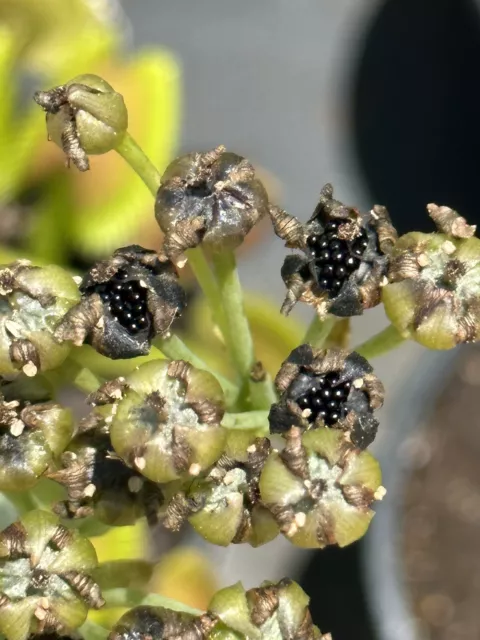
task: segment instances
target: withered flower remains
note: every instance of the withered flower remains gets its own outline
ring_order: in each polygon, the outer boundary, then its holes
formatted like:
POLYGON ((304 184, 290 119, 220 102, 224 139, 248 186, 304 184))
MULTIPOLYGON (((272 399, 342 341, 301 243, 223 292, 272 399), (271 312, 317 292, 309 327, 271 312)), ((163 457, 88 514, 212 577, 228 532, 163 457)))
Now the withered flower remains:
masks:
POLYGON ((222 454, 226 435, 224 429, 220 424, 224 414, 224 401, 222 389, 216 379, 208 372, 196 369, 185 361, 156 360, 144 364, 126 378, 126 388, 113 406, 113 415, 110 427, 111 440, 115 451, 130 466, 152 481, 164 483, 184 477, 196 476, 216 462, 222 454))
MULTIPOLYGON (((103 394, 103 389, 93 395, 99 405, 80 423, 77 434, 61 457, 59 468, 49 473, 48 477, 65 486, 68 498, 54 506, 54 511, 63 518, 82 518, 92 516, 109 525, 116 526, 132 525, 139 518, 145 515, 150 526, 158 522, 158 513, 163 502, 163 495, 159 486, 151 482, 129 467, 114 453, 109 434, 109 424, 112 418, 113 407, 106 399, 104 403, 98 402, 103 394)), ((113 380, 102 386, 111 392, 115 385, 113 380)), ((122 389, 121 381, 115 388, 122 389)), ((110 402, 114 401, 115 396, 111 396, 110 402)))
POLYGON ((61 525, 57 517, 45 511, 31 511, 0 534, 0 633, 8 640, 27 640, 31 634, 62 634, 82 625, 90 608, 99 609, 104 603, 99 588, 90 575, 97 565, 95 549, 88 539, 82 537, 77 531, 68 529, 61 525))
POLYGON ((382 406, 384 395, 383 385, 373 372, 371 365, 359 354, 338 349, 316 349, 308 345, 302 345, 293 351, 283 364, 276 377, 275 383, 280 395, 280 401, 272 406, 269 416, 270 428, 273 433, 284 433, 294 426, 304 429, 324 426, 342 430, 357 447, 364 449, 374 440, 379 423, 374 417, 373 412, 382 406))
POLYGON ((117 249, 110 259, 96 263, 82 280, 80 287, 82 298, 79 304, 69 311, 55 332, 58 340, 71 340, 76 346, 86 342, 90 344, 99 352, 113 359, 137 357, 148 354, 152 338, 157 335, 164 335, 186 304, 185 294, 178 282, 175 268, 169 260, 160 258, 156 252, 147 250, 137 245, 117 249))
POLYGON ((164 526, 177 531, 186 518, 198 533, 208 541, 214 544, 226 546, 231 543, 248 543, 255 547, 267 543, 278 535, 278 528, 272 516, 264 506, 260 504, 258 483, 261 471, 271 449, 269 439, 258 437, 245 454, 247 459, 243 462, 222 456, 207 476, 193 481, 187 491, 176 494, 167 508, 164 526))
POLYGON ((72 277, 58 266, 34 267, 27 261, 18 261, 9 265, 0 267, 0 375, 14 374, 21 370, 28 376, 34 376, 39 371, 47 371, 60 365, 68 355, 71 345, 59 343, 54 336, 55 328, 63 316, 79 299, 78 289, 72 277))
POLYGON ((0 490, 9 491, 23 491, 32 487, 51 465, 55 463, 68 444, 73 434, 73 420, 71 411, 54 402, 34 404, 13 400, 8 402, 0 398, 0 490))
POLYGON ((165 235, 164 250, 167 256, 177 262, 185 250, 195 247, 201 243, 217 250, 226 249, 234 249, 242 243, 244 238, 257 222, 268 213, 268 197, 264 187, 255 175, 254 169, 248 160, 236 154, 227 152, 222 145, 206 153, 191 153, 174 160, 167 168, 162 178, 156 199, 155 212, 157 221, 165 235))
POLYGON ((412 232, 401 237, 393 250, 389 275, 389 283, 383 290, 383 301, 386 312, 391 322, 405 338, 410 338, 431 349, 450 349, 460 343, 474 342, 480 340, 480 239, 473 237, 475 227, 469 226, 459 214, 450 208, 431 204, 427 208, 440 233, 428 234, 412 232))
POLYGON ((128 113, 122 96, 116 92, 104 79, 92 74, 83 74, 62 85, 47 91, 37 91, 33 97, 46 113, 47 128, 50 138, 64 151, 68 163, 72 161, 81 172, 89 169, 88 154, 102 154, 116 148, 122 140, 126 132, 128 124, 128 113))
POLYGON ((370 507, 373 502, 383 498, 385 490, 381 485, 381 472, 378 462, 368 452, 359 450, 344 440, 341 432, 335 430, 315 429, 302 433, 299 428, 293 427, 286 435, 286 444, 281 453, 273 452, 266 462, 260 478, 260 492, 262 501, 275 517, 282 532, 291 542, 300 547, 313 548, 336 544, 342 547, 352 543, 364 535, 374 514, 370 507))
POLYGON ((396 234, 386 209, 377 205, 367 214, 360 214, 356 209, 346 206, 333 198, 333 187, 329 183, 322 189, 319 202, 312 216, 306 224, 302 224, 298 219, 275 207, 271 207, 270 211, 275 233, 286 242, 286 246, 303 251, 303 255, 291 255, 285 259, 282 269, 282 277, 288 289, 287 295, 282 307, 282 312, 288 314, 298 300, 311 304, 322 319, 329 313, 341 317, 360 315, 365 309, 379 305, 381 288, 386 282, 388 256, 396 239, 396 234))

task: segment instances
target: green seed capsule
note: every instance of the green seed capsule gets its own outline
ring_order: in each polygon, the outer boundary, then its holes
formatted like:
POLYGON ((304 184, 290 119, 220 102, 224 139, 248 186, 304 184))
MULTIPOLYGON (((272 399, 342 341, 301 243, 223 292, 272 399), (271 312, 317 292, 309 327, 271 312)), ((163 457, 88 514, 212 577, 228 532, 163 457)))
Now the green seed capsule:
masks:
POLYGON ((0 490, 9 491, 23 491, 35 485, 37 481, 58 458, 68 444, 73 434, 73 420, 70 410, 54 403, 29 404, 17 401, 7 402, 3 400, 0 403, 0 490))
POLYGON ((220 425, 224 412, 223 392, 217 380, 207 372, 194 369, 189 363, 182 361, 153 361, 145 364, 126 378, 128 389, 122 394, 122 399, 115 403, 115 410, 110 427, 111 440, 116 453, 133 468, 152 481, 165 483, 184 477, 194 477, 215 463, 222 454, 225 440, 225 431, 220 425))
MULTIPOLYGON (((309 599, 303 590, 294 582, 288 579, 284 579, 277 583, 265 582, 260 588, 256 588, 245 591, 241 583, 228 587, 217 592, 209 605, 208 612, 213 618, 217 618, 229 629, 250 640, 289 640, 293 639, 304 640, 328 640, 330 636, 321 634, 318 628, 313 625, 308 607, 309 599)), ((217 636, 212 633, 208 636, 208 640, 228 640, 239 637, 226 635, 221 632, 217 636)))
POLYGON ((82 625, 90 608, 97 609, 104 605, 98 585, 89 577, 97 564, 96 553, 91 543, 76 531, 67 529, 60 524, 57 517, 45 511, 32 511, 0 534, 0 632, 8 640, 26 640, 32 634, 62 634, 82 625))
POLYGON ((259 482, 261 499, 274 516, 282 532, 294 545, 307 548, 320 548, 333 544, 343 547, 364 536, 375 513, 369 508, 374 500, 383 498, 385 490, 381 485, 381 474, 378 462, 367 452, 355 448, 345 441, 341 432, 323 429, 313 429, 302 434, 299 428, 292 428, 286 436, 286 446, 281 453, 273 452, 266 462, 259 482))
POLYGON ((50 138, 65 152, 68 162, 72 161, 81 172, 89 169, 88 154, 102 154, 118 147, 125 135, 128 125, 128 113, 122 96, 116 92, 104 79, 92 74, 84 74, 74 78, 66 84, 47 91, 38 91, 33 98, 46 112, 47 127, 50 138))
POLYGON ((467 225, 464 219, 451 209, 428 204, 428 210, 441 233, 427 234, 415 232, 406 234, 399 239, 392 252, 388 283, 382 294, 385 310, 391 322, 404 337, 412 339, 430 349, 450 349, 461 343, 474 342, 480 340, 480 239, 472 236, 476 228, 467 225))
POLYGON ((24 261, 19 261, 0 268, 0 375, 9 375, 22 371, 28 376, 34 376, 39 371, 47 371, 60 365, 67 356, 71 348, 69 343, 60 344, 54 337, 55 327, 68 310, 79 300, 80 296, 77 285, 69 274, 57 266, 35 267, 24 261))

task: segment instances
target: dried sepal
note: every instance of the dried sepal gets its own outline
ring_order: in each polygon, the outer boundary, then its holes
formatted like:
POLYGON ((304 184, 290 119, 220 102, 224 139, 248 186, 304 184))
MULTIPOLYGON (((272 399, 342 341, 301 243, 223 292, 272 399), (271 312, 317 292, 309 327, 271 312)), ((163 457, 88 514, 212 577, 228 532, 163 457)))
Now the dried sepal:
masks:
POLYGON ((16 400, 8 401, 0 397, 0 491, 23 491, 32 487, 51 465, 55 465, 60 455, 67 446, 73 434, 73 419, 70 410, 52 402, 31 404, 16 400))
MULTIPOLYGON (((254 640, 270 640, 274 638, 281 640, 332 640, 329 634, 323 635, 317 627, 313 624, 310 612, 308 608, 309 598, 299 585, 289 579, 285 578, 277 583, 265 582, 260 587, 247 590, 239 583, 223 589, 215 594, 208 608, 208 612, 212 617, 217 618, 229 629, 240 634, 240 638, 248 638, 254 640)), ((231 637, 220 633, 218 637, 222 639, 231 637)), ((218 636, 211 635, 212 640, 218 636)))
POLYGON ((399 239, 392 253, 389 274, 389 283, 383 290, 382 296, 385 310, 390 320, 403 337, 410 338, 431 349, 450 349, 461 343, 474 342, 480 339, 480 239, 473 237, 475 227, 469 226, 463 218, 450 208, 428 205, 429 212, 441 233, 426 234, 416 232, 408 233, 399 239))
POLYGON ((93 545, 76 531, 67 529, 60 524, 58 518, 44 511, 31 511, 18 522, 4 530, 0 536, 0 631, 7 640, 27 640, 31 634, 60 636, 82 625, 90 608, 100 608, 104 603, 98 586, 90 577, 98 562, 93 545))
POLYGON ((208 475, 193 481, 186 491, 174 496, 168 507, 164 525, 175 530, 179 529, 182 523, 187 519, 196 531, 208 541, 214 544, 225 546, 231 543, 248 543, 255 547, 267 543, 278 535, 278 528, 273 518, 260 502, 258 483, 261 471, 270 451, 270 441, 265 438, 257 438, 248 448, 244 462, 223 455, 217 462, 208 475))
POLYGON ((31 378, 39 372, 50 370, 60 365, 69 353, 71 344, 59 344, 54 335, 55 326, 65 314, 79 299, 78 289, 73 279, 67 272, 56 266, 34 267, 27 261, 17 261, 5 266, 0 266, 0 303, 2 311, 0 318, 0 375, 10 375, 22 372, 31 378))
POLYGON ((168 257, 178 264, 183 260, 182 254, 187 249, 195 247, 201 243, 217 250, 234 249, 242 243, 244 238, 258 221, 268 212, 268 197, 262 184, 255 175, 254 167, 244 158, 226 151, 225 147, 221 146, 204 153, 191 153, 174 160, 167 168, 161 179, 161 184, 156 197, 155 212, 157 221, 165 235, 163 250, 168 257))
POLYGON ((375 500, 383 497, 385 490, 381 485, 381 472, 377 461, 368 452, 359 450, 347 442, 337 430, 315 429, 302 434, 301 430, 294 427, 286 435, 286 444, 283 452, 273 452, 265 464, 260 480, 260 493, 262 501, 273 514, 283 534, 295 545, 308 548, 320 548, 334 544, 344 547, 365 535, 374 513, 370 507, 375 500))
POLYGON ((128 127, 128 113, 122 96, 116 92, 104 79, 91 74, 83 74, 62 85, 47 91, 37 91, 33 99, 46 111, 46 120, 49 136, 66 154, 67 167, 71 161, 81 172, 89 169, 88 155, 105 153, 117 147, 123 139, 128 127))
POLYGON ((69 340, 78 346, 86 342, 90 344, 100 353, 114 359, 124 359, 148 354, 152 339, 157 335, 165 335, 176 317, 180 315, 186 303, 185 294, 178 282, 176 269, 170 261, 159 257, 156 252, 133 245, 116 250, 111 258, 95 264, 85 276, 80 286, 82 297, 80 302, 68 312, 56 331, 56 336, 60 341, 69 340))
POLYGON ((318 315, 323 319, 328 313, 342 317, 360 315, 364 310, 379 304, 381 288, 386 282, 388 256, 396 241, 397 235, 385 207, 375 205, 368 214, 360 214, 356 209, 346 206, 333 198, 333 187, 328 184, 323 187, 318 204, 311 218, 304 224, 277 207, 270 207, 270 213, 275 233, 285 241, 287 247, 299 249, 304 254, 288 256, 285 260, 281 272, 282 277, 287 287, 287 294, 281 310, 283 314, 288 314, 299 300, 314 307, 318 315))
POLYGON ((112 443, 116 453, 134 469, 153 482, 166 482, 185 477, 194 477, 215 463, 222 454, 226 435, 220 423, 224 413, 224 402, 223 393, 217 380, 207 372, 196 369, 184 361, 154 361, 144 364, 126 378, 128 389, 114 406, 114 413, 110 427, 112 443))
POLYGON ((336 348, 330 349, 316 349, 308 345, 301 345, 292 352, 283 364, 276 377, 275 384, 280 396, 279 402, 272 405, 269 416, 270 428, 273 433, 284 433, 294 426, 307 429, 325 426, 343 431, 346 437, 361 449, 371 444, 377 432, 378 424, 373 412, 382 406, 384 397, 383 385, 373 372, 371 365, 359 354, 336 348))

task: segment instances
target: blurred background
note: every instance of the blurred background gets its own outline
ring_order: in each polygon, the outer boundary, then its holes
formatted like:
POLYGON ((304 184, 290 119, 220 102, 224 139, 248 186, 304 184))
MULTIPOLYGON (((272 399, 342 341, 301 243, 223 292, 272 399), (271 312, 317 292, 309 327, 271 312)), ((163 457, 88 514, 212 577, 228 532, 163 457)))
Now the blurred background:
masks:
MULTIPOLYGON (((0 256, 3 262, 22 256, 41 262, 53 261, 79 270, 120 246, 135 242, 154 249, 162 240, 153 216, 151 195, 116 154, 91 158, 91 171, 85 174, 65 169, 62 153, 46 139, 43 116, 30 98, 35 89, 52 87, 86 71, 100 74, 125 96, 129 111, 130 131, 161 171, 176 154, 222 145, 251 159, 264 180, 271 198, 304 220, 311 214, 323 183, 332 182, 338 199, 366 210, 376 203, 387 205, 400 232, 432 229, 424 207, 430 201, 455 207, 471 222, 480 222, 476 196, 480 135, 477 78, 480 59, 480 11, 475 0, 149 0, 0 0, 0 256)), ((280 539, 259 550, 209 547, 189 532, 181 541, 158 533, 148 552, 161 558, 150 588, 203 608, 216 587, 241 579, 247 587, 286 575, 299 580, 312 598, 312 614, 323 632, 331 631, 335 640, 474 640, 480 638, 480 475, 478 470, 480 357, 475 349, 444 354, 429 353, 417 345, 405 345, 401 350, 377 361, 376 368, 388 391, 375 451, 382 461, 388 493, 365 540, 346 549, 331 549, 315 553, 296 550, 280 539)), ((299 308, 289 320, 275 320, 285 290, 278 274, 286 251, 266 224, 260 225, 241 252, 241 277, 248 291, 247 306, 261 357, 273 373, 300 338, 311 313, 299 308)), ((208 358, 216 347, 204 311, 186 274, 193 304, 182 326, 187 339, 208 358)), ((145 554, 145 531, 128 528, 97 544, 102 558, 145 554)), ((353 345, 385 326, 382 311, 374 310, 354 323, 353 345)))

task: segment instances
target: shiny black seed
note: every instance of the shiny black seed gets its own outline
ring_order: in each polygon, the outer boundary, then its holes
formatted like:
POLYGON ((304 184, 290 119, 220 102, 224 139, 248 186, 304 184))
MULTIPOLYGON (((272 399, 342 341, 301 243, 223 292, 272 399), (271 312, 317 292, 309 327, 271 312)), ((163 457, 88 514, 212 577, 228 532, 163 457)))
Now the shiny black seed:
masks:
POLYGON ((338 228, 340 223, 337 221, 329 221, 325 226, 324 231, 326 232, 324 233, 335 232, 338 228))
POLYGON ((319 270, 323 275, 328 276, 332 276, 334 273, 335 269, 334 265, 330 264, 326 264, 319 267, 319 270))
POLYGON ((335 386, 339 383, 340 379, 340 375, 336 372, 330 372, 326 374, 325 378, 329 385, 331 386, 335 386))
POLYGON ((340 279, 344 278, 347 274, 347 268, 342 265, 339 266, 335 268, 335 274, 338 279, 340 279))
POLYGON ((331 283, 331 289, 335 292, 339 290, 342 286, 343 282, 342 281, 338 279, 334 279, 331 283))
POLYGON ((332 256, 331 255, 330 250, 329 252, 328 248, 317 253, 317 262, 326 262, 330 261, 332 256))
POLYGON ((318 282, 320 288, 327 290, 330 290, 331 288, 331 279, 329 278, 321 278, 318 282))
POLYGON ((341 416, 339 412, 335 411, 330 413, 329 413, 325 419, 326 424, 328 425, 332 425, 339 421, 341 416))
POLYGON ((328 427, 338 422, 338 420, 346 415, 347 411, 345 403, 348 397, 349 390, 351 386, 351 381, 340 382, 340 374, 337 372, 330 372, 321 376, 313 377, 310 389, 300 397, 296 401, 301 410, 309 409, 311 414, 306 418, 312 425, 318 417, 322 419, 328 427))
POLYGON ((354 257, 353 256, 349 256, 345 261, 345 265, 348 270, 351 271, 357 269, 360 264, 360 261, 354 257))
POLYGON ((342 263, 345 259, 345 253, 342 251, 338 251, 338 250, 333 253, 332 253, 331 257, 334 262, 342 263))
POLYGON ((321 398, 325 399, 326 400, 330 398, 332 393, 330 386, 325 386, 325 387, 321 389, 320 394, 321 398))

